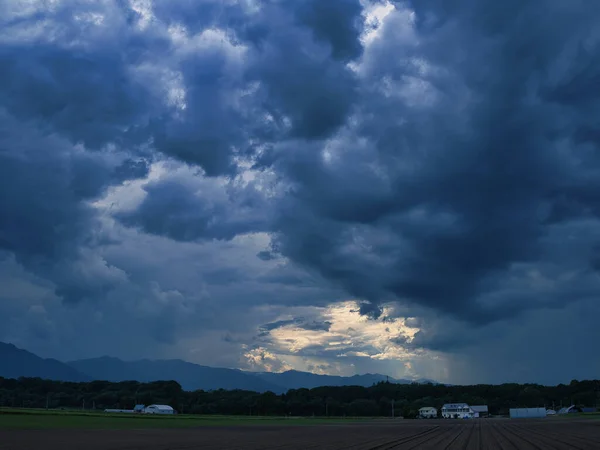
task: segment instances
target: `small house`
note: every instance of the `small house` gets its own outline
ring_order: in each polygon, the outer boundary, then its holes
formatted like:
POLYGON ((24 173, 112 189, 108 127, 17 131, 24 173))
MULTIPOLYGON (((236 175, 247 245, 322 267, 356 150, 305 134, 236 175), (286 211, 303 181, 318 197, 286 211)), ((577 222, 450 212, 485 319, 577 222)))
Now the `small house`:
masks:
POLYGON ((424 407, 419 409, 419 417, 424 418, 437 418, 438 414, 438 412, 436 408, 432 407, 424 407))

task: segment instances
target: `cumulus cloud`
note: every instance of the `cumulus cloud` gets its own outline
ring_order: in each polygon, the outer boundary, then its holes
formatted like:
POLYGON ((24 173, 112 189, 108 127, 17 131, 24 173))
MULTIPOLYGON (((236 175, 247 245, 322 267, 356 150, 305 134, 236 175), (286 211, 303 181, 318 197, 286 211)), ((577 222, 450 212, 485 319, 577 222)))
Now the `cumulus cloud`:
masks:
MULTIPOLYGON (((360 107, 348 120, 343 129, 323 145, 320 152, 307 151, 281 163, 280 168, 293 181, 292 194, 282 199, 278 244, 283 254, 341 284, 354 294, 378 305, 391 297, 447 313, 474 323, 486 323, 538 305, 539 301, 512 301, 513 295, 498 295, 499 286, 513 281, 524 264, 542 271, 552 271, 555 264, 569 271, 562 259, 552 260, 547 255, 553 250, 545 236, 555 231, 547 216, 560 203, 575 179, 584 176, 583 159, 595 168, 593 157, 577 137, 583 123, 573 119, 574 110, 591 107, 589 98, 580 102, 575 92, 585 85, 572 83, 574 72, 587 79, 593 64, 590 52, 577 50, 597 46, 597 27, 585 11, 555 2, 543 20, 534 20, 538 9, 530 2, 515 4, 510 14, 489 15, 481 4, 422 2, 408 15, 400 4, 386 19, 378 36, 365 51, 360 107), (560 39, 553 34, 555 20, 566 14, 569 20, 561 26, 560 39), (567 84, 574 92, 560 101, 554 99, 567 84), (397 32, 399 20, 410 33, 397 32), (486 19, 477 21, 475 14, 482 14, 486 19), (388 58, 396 48, 396 58, 388 58), (407 95, 420 101, 416 105, 407 95)), ((584 215, 593 215, 593 199, 586 208, 564 212, 563 222, 576 222, 584 215)), ((523 299, 538 296, 537 286, 524 280, 517 295, 523 299)), ((546 300, 561 307, 572 299, 554 294, 546 300)), ((575 263, 585 272, 585 260, 575 263)), ((365 314, 377 310, 364 305, 365 314)))
MULTIPOLYGON (((583 1, 548 1, 541 16, 536 1, 447 1, 313 0, 299 1, 112 1, 61 0, 0 5, 0 189, 0 277, 15 289, 0 301, 1 336, 55 355, 65 342, 75 342, 68 357, 108 351, 92 339, 113 326, 143 330, 122 349, 124 357, 141 353, 149 341, 157 343, 156 354, 176 354, 200 362, 278 370, 288 367, 347 373, 395 360, 400 372, 457 382, 463 366, 501 344, 477 338, 530 323, 540 333, 550 332, 540 321, 556 321, 559 314, 588 330, 593 324, 580 320, 598 292, 599 196, 597 54, 600 43, 600 7, 583 1), (341 330, 336 306, 358 322, 341 330), (343 357, 331 340, 352 340, 343 357), (201 348, 203 339, 218 341, 213 350, 201 348), (92 317, 82 328, 79 317, 92 317)), ((515 360, 527 361, 528 353, 514 352, 515 360)), ((541 367, 550 354, 535 362, 541 367)))

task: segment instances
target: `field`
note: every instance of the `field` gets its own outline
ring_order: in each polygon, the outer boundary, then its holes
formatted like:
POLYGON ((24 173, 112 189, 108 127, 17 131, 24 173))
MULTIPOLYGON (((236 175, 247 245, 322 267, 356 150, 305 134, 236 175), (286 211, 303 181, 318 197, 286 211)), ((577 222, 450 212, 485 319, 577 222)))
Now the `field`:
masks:
POLYGON ((514 420, 507 419, 453 420, 407 420, 375 419, 358 421, 327 419, 269 419, 232 417, 143 417, 103 416, 96 414, 0 414, 0 449, 26 450, 43 448, 49 450, 69 448, 85 448, 91 450, 142 448, 146 450, 190 449, 332 449, 339 450, 436 449, 484 450, 491 449, 529 450, 600 449, 600 420, 587 418, 514 420))
POLYGON ((126 414, 108 414, 100 412, 67 411, 0 408, 0 430, 84 429, 86 430, 101 429, 113 430, 117 429, 168 428, 190 428, 224 426, 286 425, 291 426, 345 423, 361 419, 316 418, 240 416, 196 415, 183 415, 169 416, 126 414))

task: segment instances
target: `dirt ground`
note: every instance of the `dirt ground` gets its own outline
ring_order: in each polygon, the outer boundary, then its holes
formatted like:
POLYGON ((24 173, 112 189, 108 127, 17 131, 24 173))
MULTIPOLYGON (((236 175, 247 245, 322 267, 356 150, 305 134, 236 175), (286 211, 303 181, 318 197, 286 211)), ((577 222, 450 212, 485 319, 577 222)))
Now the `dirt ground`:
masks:
POLYGON ((600 420, 541 419, 537 420, 481 419, 468 421, 395 421, 340 425, 304 426, 291 427, 277 426, 222 427, 170 430, 74 430, 0 431, 0 449, 23 450, 36 449, 53 450, 76 449, 97 450, 138 449, 149 450, 212 449, 301 449, 377 450, 396 449, 458 449, 462 450, 491 449, 527 450, 600 449, 600 420))

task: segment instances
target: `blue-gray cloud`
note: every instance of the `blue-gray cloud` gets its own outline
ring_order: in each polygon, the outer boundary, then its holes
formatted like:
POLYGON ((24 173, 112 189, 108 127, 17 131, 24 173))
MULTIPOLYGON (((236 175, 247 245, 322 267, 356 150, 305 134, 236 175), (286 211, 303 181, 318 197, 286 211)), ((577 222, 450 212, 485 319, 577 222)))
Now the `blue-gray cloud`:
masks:
POLYGON ((293 319, 281 320, 261 325, 259 329, 263 332, 270 332, 270 331, 289 326, 293 326, 300 329, 316 331, 328 331, 332 325, 330 321, 316 320, 310 320, 301 317, 293 319))
MULTIPOLYGON (((599 92, 600 5, 581 1, 548 1, 541 16, 538 2, 528 1, 435 0, 398 2, 375 35, 366 39, 364 10, 360 0, 222 2, 154 1, 149 11, 137 11, 126 1, 66 0, 21 11, 0 7, 0 189, 0 248, 31 274, 47 281, 55 294, 71 305, 87 300, 100 305, 112 296, 133 293, 149 304, 132 307, 136 314, 159 317, 149 305, 164 305, 160 315, 172 319, 157 339, 176 343, 180 317, 208 310, 216 321, 219 299, 229 287, 240 285, 235 305, 323 305, 350 296, 360 301, 360 314, 379 319, 386 303, 402 304, 421 330, 412 341, 399 338, 395 345, 451 352, 470 344, 439 332, 432 324, 442 317, 472 328, 507 326, 532 311, 567 310, 592 299, 598 289, 598 221, 600 214, 598 139, 599 92), (253 235, 252 260, 229 261, 215 249, 215 266, 203 265, 196 284, 181 281, 179 270, 170 266, 172 284, 186 284, 188 290, 153 288, 157 273, 136 270, 134 256, 107 257, 116 247, 148 236, 165 238, 172 246, 234 246, 235 241, 253 235), (129 193, 138 185, 139 201, 129 208, 98 207, 97 202, 121 189, 129 193), (197 310, 184 299, 193 290, 208 290, 197 310), (152 174, 158 163, 165 173, 152 174), (245 270, 250 263, 262 269, 245 270)), ((309 323, 297 318, 288 324, 326 332, 328 323, 309 323)), ((263 326, 264 333, 289 323, 274 322, 263 326)), ((177 264, 195 267, 193 258, 177 264)))
MULTIPOLYGON (((591 125, 581 112, 595 110, 598 98, 587 82, 600 72, 593 56, 596 46, 598 7, 582 8, 553 1, 540 21, 535 2, 518 2, 497 15, 488 12, 488 2, 415 2, 417 21, 414 30, 418 44, 401 49, 394 59, 394 30, 385 28, 362 84, 360 106, 345 134, 339 134, 338 156, 327 162, 316 152, 294 153, 292 160, 283 149, 278 167, 293 181, 292 194, 283 199, 279 223, 278 248, 290 258, 345 286, 350 292, 377 305, 392 297, 438 310, 477 323, 486 323, 539 305, 529 298, 540 293, 523 282, 517 301, 497 295, 494 302, 484 301, 515 275, 519 264, 543 269, 554 264, 566 270, 575 269, 559 259, 549 260, 545 239, 551 230, 550 215, 560 208, 563 223, 596 216, 595 183, 576 181, 591 180, 598 166, 595 140, 581 141, 582 128, 588 131, 591 125), (382 89, 392 86, 400 93, 411 88, 421 104, 413 107, 405 97, 378 93, 371 88, 379 84, 382 89), (576 191, 587 192, 573 201, 564 201, 576 191), (406 82, 417 77, 417 86, 406 82)), ((547 296, 549 304, 563 305, 574 299, 554 293, 547 296)), ((574 262, 585 271, 586 260, 574 262)))

